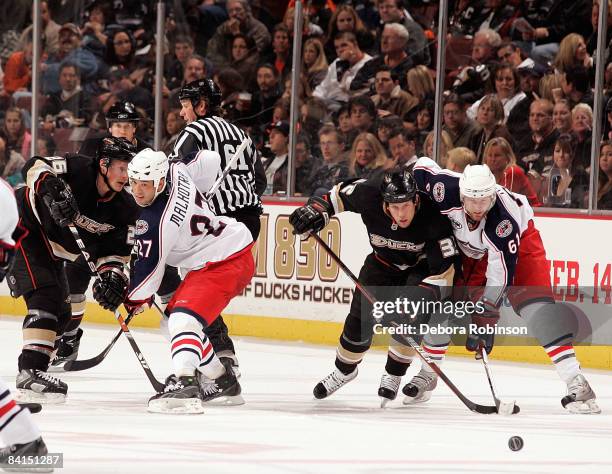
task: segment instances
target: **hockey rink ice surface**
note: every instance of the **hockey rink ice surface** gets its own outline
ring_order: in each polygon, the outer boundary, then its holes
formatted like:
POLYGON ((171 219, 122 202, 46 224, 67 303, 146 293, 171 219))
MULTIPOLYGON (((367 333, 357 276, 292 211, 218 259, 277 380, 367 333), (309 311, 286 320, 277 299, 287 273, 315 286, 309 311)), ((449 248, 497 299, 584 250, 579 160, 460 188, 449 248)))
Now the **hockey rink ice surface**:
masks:
MULTIPOLYGON (((430 402, 417 406, 402 406, 401 395, 385 409, 380 409, 377 391, 386 356, 382 351, 371 351, 360 366, 359 377, 326 400, 316 401, 311 394, 315 383, 333 369, 334 347, 263 341, 251 338, 236 338, 245 406, 208 407, 203 415, 167 415, 147 413, 146 404, 153 391, 127 341, 122 337, 102 364, 88 371, 60 374, 69 387, 66 405, 45 406, 42 413, 34 415, 51 453, 63 452, 65 466, 56 473, 322 473, 462 473, 612 473, 612 373, 588 369, 587 375, 598 396, 602 415, 571 415, 559 405, 565 388, 552 367, 491 361, 497 387, 504 400, 516 399, 522 413, 508 417, 472 413, 440 382, 430 402), (524 449, 515 453, 508 448, 508 439, 515 434, 524 439, 524 449)), ((469 398, 484 405, 493 403, 481 363, 467 358, 448 359, 442 368, 469 398)), ((0 374, 13 388, 21 336, 21 319, 13 317, 0 317, 0 374)), ((158 331, 133 328, 133 334, 157 378, 162 381, 171 370, 168 344, 158 331)), ((79 358, 87 358, 99 353, 110 341, 119 327, 86 324, 79 358)))

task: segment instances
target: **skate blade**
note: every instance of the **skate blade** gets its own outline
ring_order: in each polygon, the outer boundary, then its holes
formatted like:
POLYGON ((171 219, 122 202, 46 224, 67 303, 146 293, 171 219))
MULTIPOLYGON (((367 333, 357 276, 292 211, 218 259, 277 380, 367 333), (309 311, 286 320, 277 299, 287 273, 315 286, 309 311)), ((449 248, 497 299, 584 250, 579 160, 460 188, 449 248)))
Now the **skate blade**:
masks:
POLYGON ((600 408, 594 399, 584 401, 578 401, 569 403, 565 408, 569 411, 574 414, 600 414, 601 410, 600 408))
POLYGON ((218 397, 206 402, 201 402, 207 406, 233 406, 244 405, 245 401, 241 395, 237 395, 233 396, 222 396, 218 397))
POLYGON ((380 402, 380 408, 385 408, 387 405, 391 400, 387 398, 383 397, 380 397, 381 401, 380 402))
POLYGON ((66 395, 59 393, 40 393, 27 389, 17 389, 15 396, 15 401, 25 403, 54 404, 60 404, 65 403, 66 399, 66 395))
POLYGON ((428 401, 431 397, 431 391, 425 391, 421 396, 417 397, 412 397, 406 396, 403 401, 404 406, 405 405, 411 405, 423 403, 428 401))
POLYGON ((507 416, 513 414, 515 410, 515 401, 511 402, 501 402, 501 400, 498 409, 498 414, 503 416, 507 416))
POLYGON ((149 401, 147 410, 152 413, 169 414, 204 414, 204 409, 201 400, 197 399, 179 399, 167 398, 165 399, 158 399, 149 401))

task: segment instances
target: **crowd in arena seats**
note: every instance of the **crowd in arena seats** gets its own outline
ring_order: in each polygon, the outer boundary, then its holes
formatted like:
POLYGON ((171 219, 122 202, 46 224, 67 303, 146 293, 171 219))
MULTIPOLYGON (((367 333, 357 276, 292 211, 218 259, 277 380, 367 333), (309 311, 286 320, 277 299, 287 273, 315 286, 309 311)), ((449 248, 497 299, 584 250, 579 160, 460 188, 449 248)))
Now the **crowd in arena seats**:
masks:
MULTIPOLYGON (((295 193, 305 196, 322 193, 339 180, 354 177, 364 178, 398 165, 409 165, 419 156, 432 154, 437 47, 445 47, 443 126, 439 162, 456 172, 473 163, 487 163, 500 184, 527 196, 534 206, 585 208, 589 200, 597 35, 599 0, 450 0, 447 38, 437 35, 438 2, 419 0, 314 0, 305 2, 298 97, 300 101, 295 166, 295 193)), ((14 0, 0 4, 0 175, 16 186, 23 184, 19 170, 30 156, 32 127, 39 126, 38 153, 62 153, 78 150, 81 142, 106 130, 105 114, 117 102, 132 101, 140 117, 138 140, 152 144, 155 95, 155 0, 42 0, 41 5, 42 29, 41 91, 32 91, 33 30, 31 0, 14 0), (33 93, 39 97, 39 118, 29 115, 33 93)), ((268 183, 266 194, 284 195, 287 185, 289 121, 295 0, 166 0, 163 100, 164 137, 160 148, 169 153, 184 125, 178 93, 182 85, 207 76, 220 87, 224 117, 249 131, 263 157, 268 183)), ((607 22, 602 131, 597 189, 592 191, 599 209, 612 209, 612 0, 607 22)))

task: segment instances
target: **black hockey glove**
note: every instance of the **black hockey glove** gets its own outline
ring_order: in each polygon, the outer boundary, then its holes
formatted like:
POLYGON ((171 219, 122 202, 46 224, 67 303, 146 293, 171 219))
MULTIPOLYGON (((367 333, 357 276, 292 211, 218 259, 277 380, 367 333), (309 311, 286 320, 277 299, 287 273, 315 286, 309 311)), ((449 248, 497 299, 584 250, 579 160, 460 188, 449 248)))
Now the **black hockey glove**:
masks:
POLYGON ((2 282, 9 270, 11 266, 15 256, 15 248, 1 241, 0 242, 0 282, 2 282))
POLYGON ((79 213, 78 206, 69 186, 60 178, 53 176, 48 176, 43 181, 39 192, 45 204, 49 209, 51 216, 58 226, 65 227, 72 223, 79 213))
POLYGON ((128 277, 124 273, 122 264, 105 264, 99 270, 99 276, 94 283, 93 288, 93 297, 103 308, 114 312, 124 301, 127 295, 129 283, 128 277))
POLYGON ((306 234, 315 233, 323 229, 329 222, 333 209, 328 202, 321 198, 310 198, 308 204, 297 209, 290 215, 289 222, 293 225, 295 234, 306 234))
POLYGON ((480 313, 475 313, 471 315, 471 323, 469 327, 469 334, 466 340, 466 349, 473 352, 477 351, 482 347, 488 354, 492 351, 494 343, 494 330, 499 318, 499 310, 493 306, 486 303, 484 305, 484 312, 480 313))

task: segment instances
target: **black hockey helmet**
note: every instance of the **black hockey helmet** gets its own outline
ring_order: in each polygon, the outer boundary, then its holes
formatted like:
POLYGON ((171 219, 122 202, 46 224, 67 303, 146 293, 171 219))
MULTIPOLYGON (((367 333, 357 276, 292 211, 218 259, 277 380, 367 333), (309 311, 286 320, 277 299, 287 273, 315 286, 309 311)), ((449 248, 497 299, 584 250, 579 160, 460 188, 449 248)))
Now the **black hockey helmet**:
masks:
POLYGON ((179 92, 179 100, 190 100, 194 107, 199 103, 200 99, 204 99, 207 105, 207 114, 212 113, 221 105, 221 93, 218 87, 213 80, 205 78, 193 81, 183 86, 179 92))
POLYGON ((417 186, 413 176, 409 171, 410 170, 403 168, 405 169, 396 169, 386 172, 382 179, 381 188, 381 192, 384 202, 389 203, 400 203, 414 200, 417 193, 417 186))
POLYGON ((140 117, 136 110, 136 108, 133 103, 125 101, 127 102, 116 102, 108 111, 106 115, 106 119, 109 126, 114 122, 140 122, 140 117))
POLYGON ((112 160, 118 160, 130 162, 137 152, 136 146, 126 139, 122 137, 104 137, 98 147, 96 154, 97 161, 105 160, 102 164, 108 167, 112 160))

